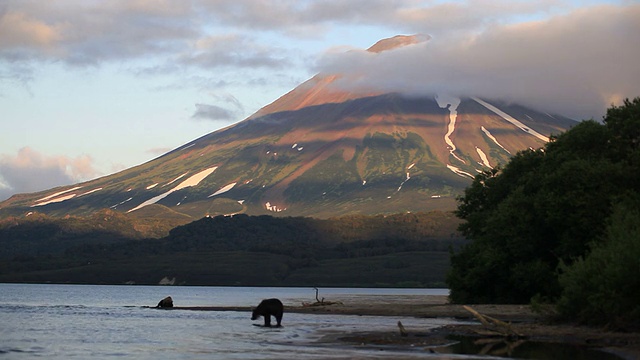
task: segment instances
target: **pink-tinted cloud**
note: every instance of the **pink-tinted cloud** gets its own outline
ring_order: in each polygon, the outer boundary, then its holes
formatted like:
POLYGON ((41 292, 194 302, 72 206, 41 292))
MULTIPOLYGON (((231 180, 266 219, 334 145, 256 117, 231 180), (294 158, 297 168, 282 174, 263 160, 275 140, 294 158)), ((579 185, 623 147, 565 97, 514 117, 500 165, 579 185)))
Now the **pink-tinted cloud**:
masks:
POLYGON ((314 1, 282 0, 274 1, 252 0, 215 0, 171 1, 165 0, 49 1, 4 0, 0 5, 0 60, 21 61, 58 61, 71 65, 97 65, 103 62, 135 60, 156 57, 187 66, 239 66, 284 67, 287 60, 286 39, 321 38, 338 27, 373 27, 389 29, 390 34, 418 32, 436 36, 460 32, 473 32, 490 25, 511 22, 520 17, 546 15, 578 6, 573 1, 549 0, 527 1, 495 0, 457 1, 373 0, 330 0, 314 1), (264 33, 279 34, 280 42, 254 41, 264 33))
POLYGON ((0 201, 13 194, 40 191, 58 186, 70 184, 94 178, 100 174, 94 169, 91 158, 85 155, 74 158, 63 156, 46 156, 29 147, 24 147, 15 155, 0 155, 0 201))

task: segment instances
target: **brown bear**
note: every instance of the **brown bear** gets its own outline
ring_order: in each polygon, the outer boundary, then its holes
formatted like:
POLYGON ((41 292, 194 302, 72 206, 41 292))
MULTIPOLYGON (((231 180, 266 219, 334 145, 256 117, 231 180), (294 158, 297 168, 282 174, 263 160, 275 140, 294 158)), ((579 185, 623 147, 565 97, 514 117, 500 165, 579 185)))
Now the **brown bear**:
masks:
POLYGON ((277 323, 277 327, 281 327, 281 322, 283 315, 283 304, 279 299, 274 298, 262 300, 260 304, 253 310, 251 320, 255 320, 262 316, 264 317, 264 327, 271 327, 271 316, 275 316, 277 323))
POLYGON ((173 307, 173 301, 170 295, 160 301, 156 307, 157 308, 168 308, 173 307))

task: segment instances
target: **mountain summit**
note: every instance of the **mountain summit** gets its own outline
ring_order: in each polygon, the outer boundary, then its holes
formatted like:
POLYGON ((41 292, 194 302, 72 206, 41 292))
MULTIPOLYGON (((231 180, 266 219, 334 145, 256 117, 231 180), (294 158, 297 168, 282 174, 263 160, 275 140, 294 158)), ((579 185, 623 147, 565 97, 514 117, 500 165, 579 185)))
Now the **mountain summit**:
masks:
MULTIPOLYGON (((478 172, 506 162, 516 151, 542 147, 550 135, 568 129, 576 121, 495 99, 465 98, 435 94, 428 96, 410 96, 397 93, 382 93, 365 89, 347 90, 333 85, 345 74, 318 74, 241 122, 201 137, 147 163, 104 177, 82 183, 30 194, 16 195, 0 204, 0 215, 24 215, 30 212, 46 213, 55 216, 91 214, 106 208, 145 217, 175 216, 195 219, 208 215, 243 213, 325 217, 347 214, 370 214, 424 211, 437 209, 448 210, 455 208, 455 199, 478 172)), ((373 55, 429 40, 427 36, 398 36, 380 41, 368 49, 373 55)))
POLYGON ((379 53, 384 51, 391 50, 401 47, 420 43, 428 41, 431 37, 427 35, 418 34, 416 35, 398 35, 391 38, 383 39, 379 41, 369 48, 367 51, 375 53, 379 53))

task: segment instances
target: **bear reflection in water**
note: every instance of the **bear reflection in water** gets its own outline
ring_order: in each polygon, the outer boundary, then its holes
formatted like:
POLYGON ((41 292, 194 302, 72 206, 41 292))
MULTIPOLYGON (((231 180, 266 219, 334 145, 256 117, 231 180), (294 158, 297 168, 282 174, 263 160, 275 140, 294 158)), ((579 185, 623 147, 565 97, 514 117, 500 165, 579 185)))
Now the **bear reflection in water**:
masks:
POLYGON ((251 320, 255 320, 262 316, 264 317, 264 327, 271 327, 271 316, 275 317, 277 323, 277 327, 281 327, 281 322, 283 315, 283 304, 279 299, 274 298, 262 300, 260 304, 253 310, 251 320))

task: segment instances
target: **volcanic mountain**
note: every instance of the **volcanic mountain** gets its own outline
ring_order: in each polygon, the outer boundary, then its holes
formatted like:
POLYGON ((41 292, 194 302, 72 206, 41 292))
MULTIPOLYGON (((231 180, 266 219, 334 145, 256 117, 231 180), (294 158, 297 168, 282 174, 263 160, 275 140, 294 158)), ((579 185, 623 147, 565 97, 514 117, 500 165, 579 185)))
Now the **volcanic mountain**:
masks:
MULTIPOLYGON (((374 214, 454 209, 455 199, 479 172, 504 163, 519 150, 542 147, 551 135, 567 130, 576 121, 495 99, 445 97, 437 94, 429 96, 409 96, 397 93, 346 90, 332 85, 343 75, 320 73, 243 121, 206 135, 146 163, 102 178, 31 194, 16 195, 0 204, 0 216, 18 216, 36 212, 57 216, 91 214, 107 208, 142 217, 158 217, 169 216, 195 219, 208 215, 244 213, 253 215, 310 216, 322 218, 347 214, 374 214)), ((402 46, 411 46, 427 38, 416 36, 398 36, 380 41, 369 49, 373 55, 402 46)))

